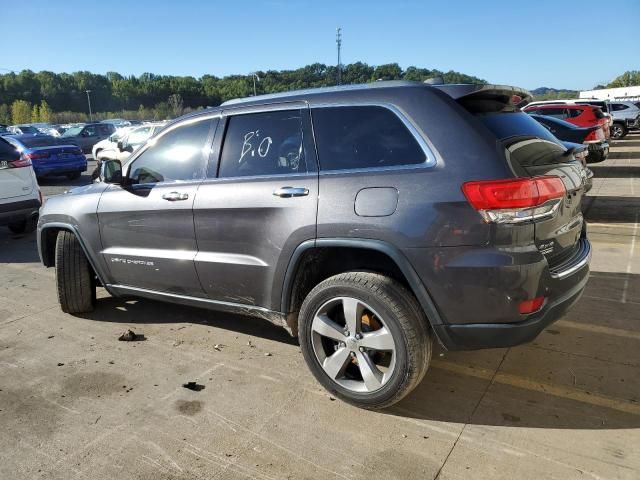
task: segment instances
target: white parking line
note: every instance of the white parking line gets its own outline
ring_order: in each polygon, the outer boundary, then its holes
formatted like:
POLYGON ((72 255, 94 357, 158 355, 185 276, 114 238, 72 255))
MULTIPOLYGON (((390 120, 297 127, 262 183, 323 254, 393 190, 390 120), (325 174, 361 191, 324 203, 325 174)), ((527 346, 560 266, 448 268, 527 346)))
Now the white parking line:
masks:
POLYGON ((625 279, 623 289, 621 303, 627 303, 627 293, 629 284, 629 280, 631 273, 631 263, 633 259, 634 255, 636 240, 638 232, 638 223, 640 214, 636 213, 634 227, 631 242, 629 256, 627 264, 626 273, 627 275, 625 279))

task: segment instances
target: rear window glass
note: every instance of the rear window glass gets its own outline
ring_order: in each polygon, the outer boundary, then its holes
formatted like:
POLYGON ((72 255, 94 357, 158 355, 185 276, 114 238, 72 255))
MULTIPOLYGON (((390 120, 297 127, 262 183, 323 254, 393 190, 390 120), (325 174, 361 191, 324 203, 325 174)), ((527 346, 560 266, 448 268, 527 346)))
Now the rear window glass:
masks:
POLYGON ((524 167, 563 162, 562 155, 566 150, 556 137, 534 119, 522 112, 481 115, 477 116, 480 120, 498 139, 502 141, 509 157, 524 167))
POLYGON ((63 145, 68 145, 69 143, 67 140, 66 142, 54 137, 41 135, 43 136, 29 137, 19 139, 19 142, 23 144, 26 147, 30 148, 37 147, 41 147, 63 145))
POLYGON ((0 137, 0 161, 12 161, 18 158, 19 154, 14 146, 5 140, 0 137))
POLYGON ((503 140, 512 137, 523 136, 536 137, 545 139, 556 142, 559 141, 551 133, 534 119, 525 113, 518 112, 512 113, 504 113, 481 115, 477 116, 494 134, 498 139, 503 140))
POLYGON ((421 164, 426 161, 426 155, 416 139, 399 117, 389 109, 377 106, 351 106, 347 107, 331 107, 315 108, 312 112, 321 170, 361 169, 421 164))

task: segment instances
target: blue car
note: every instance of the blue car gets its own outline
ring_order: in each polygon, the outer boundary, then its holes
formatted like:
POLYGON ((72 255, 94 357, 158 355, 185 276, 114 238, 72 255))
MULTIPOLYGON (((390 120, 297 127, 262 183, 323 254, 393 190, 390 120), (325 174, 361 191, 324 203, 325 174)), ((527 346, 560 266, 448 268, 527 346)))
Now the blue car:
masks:
POLYGON ((21 152, 22 156, 31 160, 37 178, 48 176, 66 176, 71 179, 79 178, 83 172, 87 170, 87 160, 80 147, 66 140, 46 135, 23 134, 4 136, 7 141, 11 143, 21 152))

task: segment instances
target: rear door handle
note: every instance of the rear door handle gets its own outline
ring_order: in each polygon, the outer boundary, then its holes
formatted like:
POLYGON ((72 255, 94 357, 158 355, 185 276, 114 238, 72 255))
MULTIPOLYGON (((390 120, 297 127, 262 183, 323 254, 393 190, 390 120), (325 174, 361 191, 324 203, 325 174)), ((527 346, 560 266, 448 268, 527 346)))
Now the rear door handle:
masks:
POLYGON ((273 193, 273 195, 283 198, 300 197, 309 195, 309 189, 302 187, 291 187, 287 186, 276 189, 273 193))
POLYGON ((170 201, 178 201, 187 200, 189 197, 188 193, 183 193, 174 191, 172 192, 166 193, 161 197, 164 199, 170 201))

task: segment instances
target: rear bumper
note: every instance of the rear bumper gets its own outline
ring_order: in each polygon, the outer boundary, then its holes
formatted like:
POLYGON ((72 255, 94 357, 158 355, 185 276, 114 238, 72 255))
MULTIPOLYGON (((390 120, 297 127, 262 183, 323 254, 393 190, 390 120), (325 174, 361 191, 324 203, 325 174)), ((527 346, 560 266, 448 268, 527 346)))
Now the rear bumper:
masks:
POLYGON ((531 341, 537 337, 544 329, 557 320, 566 312, 580 299, 588 280, 588 268, 586 274, 579 282, 552 303, 546 305, 543 311, 522 322, 510 324, 478 324, 456 325, 442 325, 435 328, 437 336, 449 350, 467 350, 489 348, 502 348, 514 346, 531 341))
POLYGON ((80 159, 62 163, 46 164, 41 163, 39 164, 33 164, 34 171, 37 177, 43 177, 49 175, 61 175, 78 172, 85 172, 87 169, 87 161, 84 157, 80 159))
POLYGON ((545 328, 564 314, 580 297, 588 281, 591 245, 583 235, 573 255, 552 269, 543 255, 536 251, 508 251, 489 248, 455 247, 427 252, 421 252, 426 261, 420 262, 415 252, 409 253, 440 314, 441 323, 431 325, 440 342, 449 350, 463 350, 508 347, 531 341, 545 328), (518 308, 519 302, 543 296, 547 299, 541 310, 528 315, 519 314, 518 308), (427 262, 432 263, 435 257, 436 261, 433 270, 428 271, 427 262))
POLYGON ((25 200, 12 203, 0 204, 0 225, 6 225, 10 223, 18 222, 37 215, 40 207, 40 202, 36 199, 29 200, 25 200))
POLYGON ((588 143, 588 154, 586 160, 587 163, 595 163, 600 162, 606 160, 609 154, 609 144, 606 142, 602 142, 598 143, 588 143))

